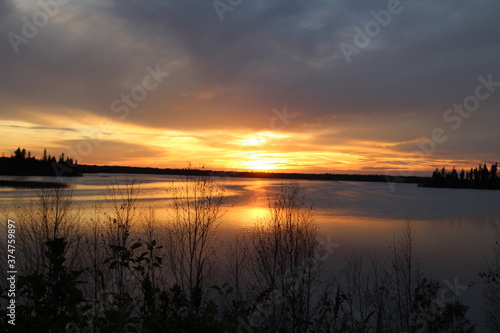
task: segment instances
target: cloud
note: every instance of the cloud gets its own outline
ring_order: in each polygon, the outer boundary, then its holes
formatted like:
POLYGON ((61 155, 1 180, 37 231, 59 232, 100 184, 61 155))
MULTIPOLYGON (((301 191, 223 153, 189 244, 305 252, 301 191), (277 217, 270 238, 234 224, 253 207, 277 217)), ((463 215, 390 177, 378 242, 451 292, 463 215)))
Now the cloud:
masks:
POLYGON ((77 132, 77 130, 73 129, 74 128, 60 127, 56 127, 36 126, 26 126, 10 124, 6 125, 2 124, 0 124, 0 126, 4 127, 24 129, 27 130, 47 130, 64 131, 77 132))
MULTIPOLYGON (((273 109, 285 106, 298 116, 286 124, 285 131, 298 134, 310 133, 316 150, 328 149, 333 144, 360 147, 371 141, 376 149, 383 145, 402 153, 412 149, 412 140, 429 135, 436 126, 445 128, 453 139, 440 147, 440 153, 458 152, 463 146, 487 154, 490 148, 475 131, 490 133, 486 140, 499 140, 497 109, 500 105, 500 93, 496 93, 481 105, 481 109, 457 131, 450 131, 442 116, 445 110, 474 92, 478 76, 491 74, 500 82, 500 65, 496 57, 500 52, 499 1, 481 0, 471 2, 401 1, 402 9, 369 45, 347 63, 339 46, 342 41, 354 45, 355 27, 363 28, 373 19, 371 12, 387 9, 387 2, 314 0, 244 1, 220 21, 212 3, 189 0, 179 2, 151 1, 92 0, 61 5, 57 14, 15 53, 7 37, 0 40, 0 120, 24 120, 36 113, 57 117, 72 114, 78 119, 78 110, 140 126, 162 129, 190 131, 259 131, 272 129, 273 109), (121 119, 112 107, 113 102, 143 83, 148 67, 158 66, 171 73, 121 119)), ((20 3, 0 1, 0 33, 5 36, 10 32, 22 34, 23 16, 31 21, 35 12, 42 10, 36 0, 20 3)), ((225 144, 213 143, 222 149, 225 144)))
MULTIPOLYGON (((78 161, 88 164, 118 165, 120 166, 137 165, 138 161, 153 161, 167 156, 171 153, 166 149, 160 149, 157 147, 151 147, 147 145, 138 144, 118 141, 106 140, 96 145, 93 146, 91 155, 85 158, 85 161, 78 161), (110 152, 115 152, 117 153, 110 154, 110 152)), ((61 148, 68 147, 76 147, 80 141, 76 140, 63 140, 58 142, 61 148)), ((76 157, 71 153, 75 151, 71 149, 66 151, 67 156, 76 157)))

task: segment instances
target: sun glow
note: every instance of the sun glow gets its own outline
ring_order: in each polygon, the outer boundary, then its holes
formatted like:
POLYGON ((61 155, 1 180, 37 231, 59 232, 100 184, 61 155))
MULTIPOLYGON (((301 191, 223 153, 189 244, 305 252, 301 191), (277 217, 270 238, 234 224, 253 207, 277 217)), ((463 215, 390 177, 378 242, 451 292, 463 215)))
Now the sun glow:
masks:
MULTIPOLYGON (((345 145, 325 143, 319 143, 312 133, 276 133, 271 131, 241 132, 200 130, 192 132, 179 130, 161 129, 110 120, 106 118, 85 113, 79 122, 69 117, 59 118, 46 116, 29 122, 5 120, 0 122, 3 138, 3 154, 7 156, 18 146, 25 147, 38 157, 42 154, 44 148, 48 148, 50 153, 60 151, 85 164, 101 164, 127 166, 146 166, 164 168, 184 168, 187 160, 195 165, 203 165, 212 170, 224 170, 270 172, 347 172, 376 173, 387 172, 394 174, 415 172, 419 175, 425 175, 428 169, 452 164, 456 165, 454 161, 434 159, 431 166, 427 160, 404 152, 390 150, 395 144, 390 142, 364 141, 349 141, 345 145), (32 142, 34 134, 37 138, 37 143, 32 142), (371 163, 364 163, 369 156, 371 163), (217 138, 227 138, 226 142, 217 138), (114 133, 121 133, 118 138, 114 133), (80 150, 84 145, 87 150, 80 150)), ((397 144, 407 144, 411 141, 402 141, 397 144)))
POLYGON ((267 143, 271 143, 269 141, 273 139, 278 139, 287 137, 287 135, 274 133, 272 132, 256 132, 258 133, 254 133, 247 135, 240 139, 234 142, 235 143, 239 145, 246 146, 258 146, 263 145, 267 143))
POLYGON ((253 137, 251 138, 242 139, 239 143, 245 146, 255 146, 260 145, 265 143, 265 139, 264 138, 253 137))
POLYGON ((252 170, 259 171, 274 170, 279 168, 280 162, 280 161, 274 159, 268 158, 257 158, 259 159, 254 159, 243 161, 241 162, 241 166, 246 169, 250 169, 252 170))

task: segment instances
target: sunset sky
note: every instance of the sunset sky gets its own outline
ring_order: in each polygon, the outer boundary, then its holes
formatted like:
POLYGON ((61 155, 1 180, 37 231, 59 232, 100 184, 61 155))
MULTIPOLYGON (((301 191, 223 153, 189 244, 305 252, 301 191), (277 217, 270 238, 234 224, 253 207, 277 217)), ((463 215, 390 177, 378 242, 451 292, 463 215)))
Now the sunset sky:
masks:
POLYGON ((500 2, 496 0, 454 1, 416 0, 412 1, 244 0, 197 1, 191 0, 0 0, 0 149, 7 157, 20 145, 40 157, 44 148, 54 155, 63 152, 77 159, 79 163, 163 167, 186 167, 187 161, 217 170, 244 170, 424 174, 440 166, 472 167, 480 162, 493 163, 500 160, 500 2))

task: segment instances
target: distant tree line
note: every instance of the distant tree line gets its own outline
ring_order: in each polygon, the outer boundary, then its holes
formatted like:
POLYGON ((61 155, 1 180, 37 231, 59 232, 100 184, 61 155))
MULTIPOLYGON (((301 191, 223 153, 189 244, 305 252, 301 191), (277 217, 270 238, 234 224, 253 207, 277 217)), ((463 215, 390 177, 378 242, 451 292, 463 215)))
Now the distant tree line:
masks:
POLYGON ((168 168, 142 167, 118 166, 110 166, 106 165, 102 166, 94 165, 78 165, 79 172, 84 173, 114 173, 137 174, 155 174, 178 175, 209 176, 217 177, 221 179, 233 177, 246 178, 288 179, 301 180, 339 181, 379 182, 385 182, 392 181, 400 183, 422 183, 429 179, 429 177, 409 176, 394 176, 366 174, 340 174, 326 173, 320 174, 306 173, 272 172, 238 171, 217 171, 205 169, 188 169, 184 168, 180 169, 168 168))
POLYGON ((37 158, 24 148, 18 147, 10 157, 0 157, 0 175, 32 175, 55 176, 75 176, 80 175, 77 169, 78 161, 74 160, 62 153, 57 157, 47 153, 47 149, 44 149, 42 158, 37 158))
POLYGON ((438 168, 433 172, 432 177, 428 182, 423 184, 424 186, 435 187, 462 188, 475 188, 496 189, 500 189, 500 180, 498 176, 498 163, 492 164, 489 169, 486 163, 480 164, 476 168, 472 168, 468 171, 462 169, 459 173, 454 166, 450 172, 444 166, 440 171, 438 168))
POLYGON ((273 172, 239 171, 217 171, 205 169, 179 168, 137 167, 126 166, 92 165, 78 164, 78 161, 68 157, 63 153, 58 157, 49 155, 45 148, 42 159, 38 159, 25 149, 17 148, 9 158, 5 157, 0 157, 0 175, 21 175, 26 176, 31 175, 35 176, 39 175, 56 176, 80 176, 84 173, 110 173, 143 174, 185 175, 200 176, 211 176, 219 178, 237 177, 252 178, 284 179, 334 181, 384 182, 413 183, 426 183, 429 177, 409 176, 390 176, 379 174, 343 174, 325 173, 321 174, 307 173, 273 172))

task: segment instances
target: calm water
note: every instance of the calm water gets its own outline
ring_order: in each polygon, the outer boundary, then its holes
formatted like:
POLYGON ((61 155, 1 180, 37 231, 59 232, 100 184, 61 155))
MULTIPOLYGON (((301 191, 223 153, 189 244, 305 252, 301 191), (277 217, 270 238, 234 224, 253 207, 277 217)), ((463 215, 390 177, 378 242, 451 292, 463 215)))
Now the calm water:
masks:
MULTIPOLYGON (((393 192, 386 183, 299 181, 309 201, 314 204, 316 220, 323 240, 338 244, 333 254, 329 256, 325 263, 328 267, 339 267, 345 258, 357 254, 366 254, 383 258, 388 257, 394 237, 399 237, 406 218, 411 221, 416 237, 416 255, 426 271, 440 281, 457 279, 462 286, 477 278, 477 273, 483 270, 485 260, 490 258, 495 235, 494 224, 500 225, 500 191, 419 188, 414 184, 397 184, 393 192)), ((251 231, 255 222, 268 216, 267 204, 269 196, 273 195, 285 181, 235 178, 220 180, 227 188, 227 210, 220 227, 220 238, 227 243, 237 235, 243 235, 251 231)), ((158 175, 132 175, 140 189, 139 204, 143 207, 156 207, 158 220, 168 217, 169 194, 167 190, 179 177, 158 175)), ((73 184, 74 198, 84 211, 90 211, 95 202, 104 198, 111 183, 124 181, 124 175, 95 174, 68 180, 73 184)), ((21 207, 36 199, 37 190, 0 188, 0 208, 4 213, 15 205, 21 207)), ((464 303, 471 305, 470 317, 475 323, 481 319, 479 307, 481 292, 477 287, 462 292, 464 303)), ((40 180, 40 177, 24 177, 23 179, 40 180)), ((18 177, 1 177, 8 179, 21 179, 18 177)))

